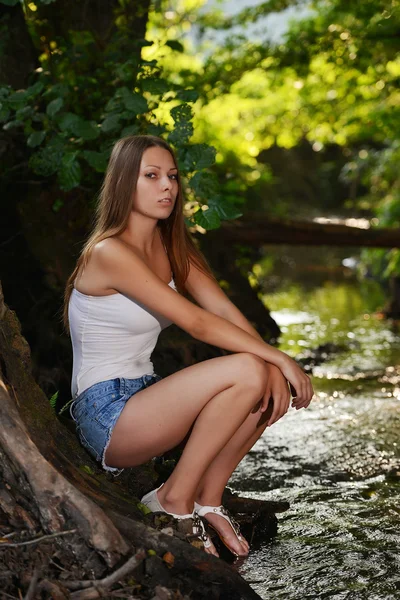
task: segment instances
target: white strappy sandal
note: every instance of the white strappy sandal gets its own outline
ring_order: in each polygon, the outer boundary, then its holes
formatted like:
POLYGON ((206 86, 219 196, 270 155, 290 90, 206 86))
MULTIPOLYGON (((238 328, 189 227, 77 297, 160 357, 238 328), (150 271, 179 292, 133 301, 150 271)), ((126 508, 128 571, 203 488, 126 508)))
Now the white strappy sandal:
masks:
MULTIPOLYGON (((195 502, 195 511, 200 517, 205 518, 207 513, 213 513, 218 515, 225 519, 229 523, 237 538, 240 543, 245 541, 241 534, 240 527, 238 523, 232 516, 229 512, 223 505, 217 506, 211 506, 201 505, 195 502)), ((232 553, 237 557, 239 556, 234 550, 227 545, 224 538, 221 534, 211 523, 207 521, 208 525, 215 531, 222 542, 228 549, 232 553)))
POLYGON ((210 538, 205 529, 204 523, 202 521, 195 510, 191 513, 180 515, 168 512, 164 508, 160 503, 157 496, 157 493, 164 484, 160 484, 162 485, 146 494, 142 497, 141 502, 143 504, 152 512, 161 512, 169 515, 179 521, 190 519, 193 521, 192 528, 192 534, 188 536, 188 540, 198 538, 202 541, 204 548, 209 548, 213 546, 210 538))

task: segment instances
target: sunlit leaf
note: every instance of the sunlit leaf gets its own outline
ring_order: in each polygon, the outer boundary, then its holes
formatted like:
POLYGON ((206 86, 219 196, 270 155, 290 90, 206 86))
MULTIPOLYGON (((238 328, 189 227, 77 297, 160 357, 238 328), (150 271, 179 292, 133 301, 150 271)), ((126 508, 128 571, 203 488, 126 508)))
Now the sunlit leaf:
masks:
POLYGON ((195 213, 194 218, 195 223, 207 230, 217 229, 220 225, 220 218, 217 212, 214 208, 209 208, 206 210, 199 210, 195 213))
POLYGON ((211 199, 207 201, 208 206, 216 211, 219 216, 222 220, 229 220, 236 219, 242 216, 242 213, 232 204, 219 198, 215 199, 211 199))
POLYGON ((58 399, 59 391, 56 391, 51 397, 49 400, 49 402, 52 408, 55 409, 57 400, 58 399))
POLYGON ((214 164, 215 160, 216 150, 215 148, 206 144, 194 144, 188 147, 184 161, 184 168, 189 171, 199 170, 204 169, 210 167, 214 164))

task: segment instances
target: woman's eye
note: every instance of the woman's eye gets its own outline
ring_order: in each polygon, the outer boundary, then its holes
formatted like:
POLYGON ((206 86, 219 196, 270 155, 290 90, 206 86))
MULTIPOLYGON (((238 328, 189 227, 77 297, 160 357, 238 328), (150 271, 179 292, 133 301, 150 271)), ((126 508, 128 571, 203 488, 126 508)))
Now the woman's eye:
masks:
POLYGON ((172 178, 172 179, 177 181, 178 179, 178 178, 177 174, 172 174, 171 173, 170 178, 172 178))
POLYGON ((155 177, 155 173, 149 172, 151 173, 146 173, 145 176, 149 178, 153 178, 154 175, 155 177))

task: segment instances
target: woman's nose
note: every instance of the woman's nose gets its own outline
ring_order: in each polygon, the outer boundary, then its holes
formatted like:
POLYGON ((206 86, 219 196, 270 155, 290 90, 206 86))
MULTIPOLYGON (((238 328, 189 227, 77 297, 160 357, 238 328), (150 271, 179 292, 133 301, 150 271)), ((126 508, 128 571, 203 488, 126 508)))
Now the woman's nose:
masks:
POLYGON ((171 189, 172 187, 172 182, 168 176, 166 176, 162 178, 161 183, 163 189, 171 189))

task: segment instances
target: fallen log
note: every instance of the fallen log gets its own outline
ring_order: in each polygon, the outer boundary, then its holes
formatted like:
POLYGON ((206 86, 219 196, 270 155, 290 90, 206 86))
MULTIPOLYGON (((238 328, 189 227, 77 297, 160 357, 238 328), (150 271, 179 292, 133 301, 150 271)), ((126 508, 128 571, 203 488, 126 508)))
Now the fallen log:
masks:
POLYGON ((234 221, 223 221, 219 230, 207 232, 207 237, 214 238, 232 243, 254 245, 280 244, 297 245, 317 245, 396 248, 400 248, 400 228, 383 228, 371 227, 367 229, 343 224, 323 223, 311 221, 302 221, 286 219, 278 219, 261 215, 250 215, 234 221))

